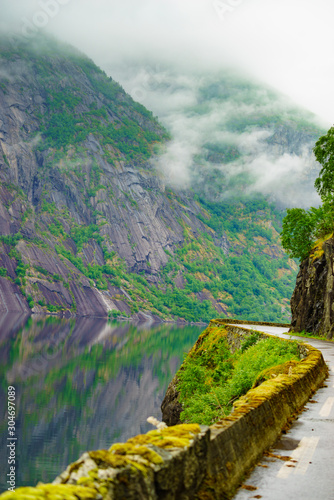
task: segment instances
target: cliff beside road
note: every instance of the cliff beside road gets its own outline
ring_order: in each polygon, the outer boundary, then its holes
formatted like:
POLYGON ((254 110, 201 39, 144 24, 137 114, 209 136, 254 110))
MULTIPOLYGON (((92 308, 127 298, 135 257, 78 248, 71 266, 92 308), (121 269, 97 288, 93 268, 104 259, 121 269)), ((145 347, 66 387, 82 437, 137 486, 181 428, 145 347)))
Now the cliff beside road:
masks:
POLYGON ((291 305, 292 317, 291 326, 294 331, 304 331, 309 332, 332 339, 334 334, 333 286, 334 282, 334 277, 333 273, 334 265, 334 237, 330 238, 318 244, 309 257, 302 262, 300 268, 297 278, 295 289, 291 299, 291 305))

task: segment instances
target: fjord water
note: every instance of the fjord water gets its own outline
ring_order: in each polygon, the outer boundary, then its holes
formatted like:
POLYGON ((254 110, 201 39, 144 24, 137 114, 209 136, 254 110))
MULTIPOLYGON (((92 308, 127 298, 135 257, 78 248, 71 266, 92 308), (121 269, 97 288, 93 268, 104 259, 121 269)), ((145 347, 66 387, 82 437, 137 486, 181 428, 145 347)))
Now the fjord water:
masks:
POLYGON ((14 386, 16 391, 16 487, 51 481, 86 450, 109 448, 113 442, 121 442, 138 433, 143 433, 152 428, 145 420, 150 415, 161 418, 160 405, 169 382, 182 362, 184 353, 190 349, 204 328, 199 326, 181 326, 162 324, 137 324, 92 318, 63 319, 52 317, 20 317, 8 315, 0 317, 0 368, 1 372, 0 401, 0 472, 0 491, 6 490, 7 456, 7 386, 14 386))

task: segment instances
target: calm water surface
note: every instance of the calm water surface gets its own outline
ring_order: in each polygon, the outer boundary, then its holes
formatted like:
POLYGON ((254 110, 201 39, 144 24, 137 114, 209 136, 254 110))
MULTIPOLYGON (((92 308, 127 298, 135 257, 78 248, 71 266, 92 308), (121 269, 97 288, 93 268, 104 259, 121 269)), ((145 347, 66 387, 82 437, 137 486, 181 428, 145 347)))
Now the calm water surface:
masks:
POLYGON ((16 388, 16 473, 16 487, 51 481, 85 451, 110 447, 112 443, 125 440, 134 435, 153 428, 145 421, 150 414, 161 419, 160 405, 168 384, 183 360, 183 354, 191 348, 204 327, 187 326, 134 324, 96 319, 60 319, 52 317, 33 317, 1 316, 0 321, 0 368, 1 372, 0 401, 0 491, 7 489, 6 476, 8 470, 7 431, 7 388, 10 384, 16 388))

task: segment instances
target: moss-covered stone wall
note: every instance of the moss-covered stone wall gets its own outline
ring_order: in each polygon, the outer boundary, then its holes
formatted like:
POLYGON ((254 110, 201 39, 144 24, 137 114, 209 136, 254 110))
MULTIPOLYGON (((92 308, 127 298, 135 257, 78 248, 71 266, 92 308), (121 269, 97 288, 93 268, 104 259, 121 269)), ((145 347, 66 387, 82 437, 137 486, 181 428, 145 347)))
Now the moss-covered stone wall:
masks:
POLYGON ((325 363, 321 352, 309 345, 303 343, 302 348, 306 356, 287 373, 282 373, 265 381, 259 386, 251 390, 234 404, 234 409, 231 415, 216 423, 210 427, 211 437, 208 455, 208 464, 207 475, 200 489, 199 497, 206 500, 230 498, 240 483, 246 471, 256 463, 263 453, 267 449, 275 442, 282 430, 302 408, 309 398, 323 382, 328 374, 328 369, 325 363))
MULTIPOLYGON (((0 500, 47 499, 54 500, 67 499, 140 500, 174 500, 183 499, 215 500, 231 498, 246 472, 274 442, 291 419, 302 407, 327 376, 328 370, 321 353, 316 349, 304 343, 305 357, 285 373, 279 373, 273 378, 263 381, 260 386, 254 388, 236 402, 232 414, 209 427, 187 424, 158 429, 130 439, 125 443, 114 444, 109 450, 100 450, 86 453, 70 466, 51 485, 39 485, 35 488, 22 488, 0 495, 0 500)), ((234 336, 242 335, 240 327, 229 327, 234 329, 234 336)))

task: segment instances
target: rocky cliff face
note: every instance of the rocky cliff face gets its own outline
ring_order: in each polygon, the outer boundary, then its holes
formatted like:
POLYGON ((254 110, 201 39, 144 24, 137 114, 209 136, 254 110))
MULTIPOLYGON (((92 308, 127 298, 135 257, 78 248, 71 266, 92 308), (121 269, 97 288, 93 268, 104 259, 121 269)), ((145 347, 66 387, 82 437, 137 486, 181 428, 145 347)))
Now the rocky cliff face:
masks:
MULTIPOLYGON (((151 158, 169 135, 147 109, 137 103, 88 59, 74 50, 45 39, 39 39, 28 45, 0 40, 0 312, 35 312, 87 316, 125 315, 140 318, 200 320, 205 321, 219 315, 239 314, 246 319, 287 320, 289 289, 294 279, 294 263, 286 258, 279 242, 280 214, 264 200, 215 205, 188 191, 172 191, 152 165, 151 158)), ((207 184, 206 191, 215 191, 215 180, 207 184)))
POLYGON ((310 257, 302 262, 297 278, 296 285, 291 301, 292 321, 291 320, 292 330, 309 332, 319 335, 323 335, 329 339, 333 338, 334 332, 334 298, 333 294, 334 280, 334 238, 330 238, 322 244, 322 249, 316 254, 313 252, 310 257))
POLYGON ((129 271, 145 273, 151 283, 156 283, 157 270, 169 260, 166 251, 183 240, 183 227, 177 220, 185 217, 195 232, 204 227, 195 217, 199 210, 195 203, 187 202, 187 209, 168 201, 163 183, 152 172, 147 159, 154 144, 166 137, 166 133, 147 110, 136 103, 114 82, 109 79, 86 58, 73 52, 59 54, 52 46, 46 47, 44 53, 36 52, 34 48, 16 50, 2 41, 1 61, 5 76, 0 87, 0 150, 1 176, 0 231, 3 236, 21 233, 17 240, 3 238, 0 259, 7 278, 1 278, 1 312, 26 311, 30 308, 21 293, 22 289, 35 300, 34 310, 44 308, 43 303, 82 315, 106 315, 108 310, 118 310, 128 313, 127 295, 121 288, 100 283, 78 269, 78 263, 66 260, 66 252, 79 253, 83 265, 102 267, 108 263, 125 262, 129 271), (20 260, 30 272, 14 273, 20 260), (84 235, 85 228, 94 226, 89 234, 84 235), (57 242, 63 245, 62 251, 56 251, 57 242), (128 127, 126 133, 120 131, 124 126, 128 127))

